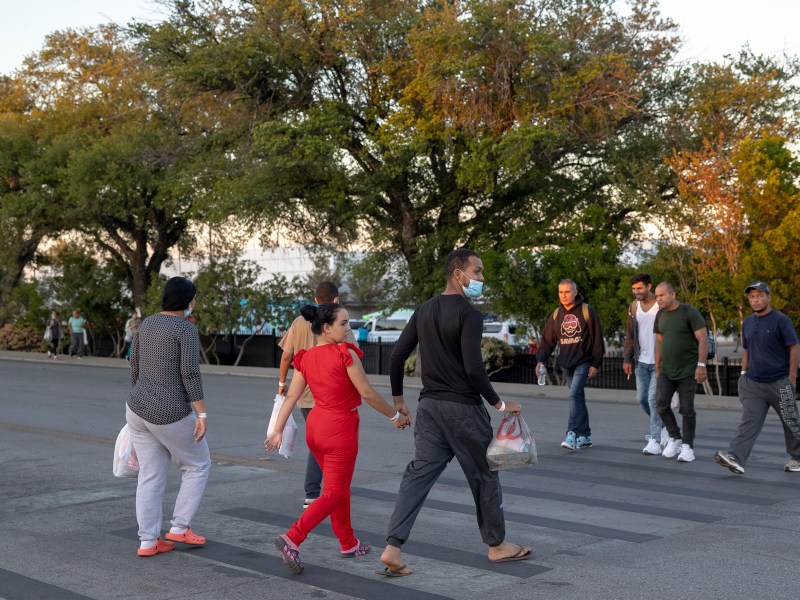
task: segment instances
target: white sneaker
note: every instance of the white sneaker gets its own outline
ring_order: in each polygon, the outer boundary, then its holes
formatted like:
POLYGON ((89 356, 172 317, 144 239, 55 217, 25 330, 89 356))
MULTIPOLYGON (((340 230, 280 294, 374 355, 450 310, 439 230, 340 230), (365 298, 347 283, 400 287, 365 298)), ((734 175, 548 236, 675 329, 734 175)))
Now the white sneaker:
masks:
POLYGON ((662 448, 666 447, 669 441, 669 434, 666 428, 667 427, 662 427, 661 431, 661 435, 660 444, 662 448))
POLYGON ((687 444, 682 444, 680 451, 677 458, 677 462, 691 462, 695 460, 695 455, 692 448, 687 444))
POLYGON ((648 441, 647 446, 643 449, 642 453, 646 455, 659 455, 662 453, 662 449, 659 443, 649 435, 645 437, 648 441))
POLYGON ((663 451, 661 455, 665 458, 671 458, 675 457, 678 453, 681 447, 682 443, 681 439, 676 439, 670 438, 663 451))

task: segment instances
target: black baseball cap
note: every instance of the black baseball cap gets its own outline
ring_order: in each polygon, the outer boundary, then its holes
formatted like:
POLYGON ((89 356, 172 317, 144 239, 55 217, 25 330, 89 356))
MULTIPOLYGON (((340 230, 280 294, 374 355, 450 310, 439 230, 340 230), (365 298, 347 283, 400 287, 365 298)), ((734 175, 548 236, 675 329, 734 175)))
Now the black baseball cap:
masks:
POLYGON ((745 294, 749 293, 752 290, 757 290, 763 292, 767 294, 771 294, 769 286, 765 283, 761 281, 753 281, 745 290, 745 294))

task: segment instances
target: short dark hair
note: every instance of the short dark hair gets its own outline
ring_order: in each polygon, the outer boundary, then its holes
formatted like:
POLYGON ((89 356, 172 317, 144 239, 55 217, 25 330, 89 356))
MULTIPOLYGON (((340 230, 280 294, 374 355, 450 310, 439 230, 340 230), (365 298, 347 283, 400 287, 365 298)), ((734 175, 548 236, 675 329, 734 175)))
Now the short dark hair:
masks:
POLYGON ((313 333, 319 335, 322 333, 324 324, 331 325, 335 322, 338 312, 344 308, 339 304, 329 302, 322 303, 317 306, 313 305, 306 305, 301 308, 301 314, 307 321, 311 322, 311 328, 313 333))
POLYGON ((453 275, 456 269, 463 270, 468 266, 470 257, 479 257, 479 255, 473 250, 466 248, 458 248, 449 253, 445 261, 445 265, 444 266, 446 278, 450 279, 453 275))
POLYGON ((639 273, 633 275, 628 282, 632 285, 638 283, 643 283, 646 285, 652 285, 652 278, 649 274, 645 273, 639 273))
POLYGON ((669 293, 675 293, 676 291, 674 285, 672 283, 664 281, 660 283, 655 287, 664 286, 669 293))
POLYGON ((338 287, 333 283, 329 281, 323 281, 317 285, 315 292, 315 297, 320 304, 333 302, 339 295, 338 287))

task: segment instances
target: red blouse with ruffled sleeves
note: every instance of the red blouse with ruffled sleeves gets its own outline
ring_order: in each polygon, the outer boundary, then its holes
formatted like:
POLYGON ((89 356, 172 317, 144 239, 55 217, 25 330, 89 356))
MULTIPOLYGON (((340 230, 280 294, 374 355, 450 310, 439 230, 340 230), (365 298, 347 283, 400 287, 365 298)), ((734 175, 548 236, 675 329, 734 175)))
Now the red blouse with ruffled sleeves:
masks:
POLYGON ((294 355, 293 367, 301 373, 309 386, 315 402, 315 409, 336 412, 342 412, 349 411, 361 405, 361 396, 348 376, 347 368, 354 362, 349 350, 353 350, 359 358, 363 358, 364 354, 356 345, 347 342, 340 344, 327 344, 313 347, 309 350, 301 350, 294 355))

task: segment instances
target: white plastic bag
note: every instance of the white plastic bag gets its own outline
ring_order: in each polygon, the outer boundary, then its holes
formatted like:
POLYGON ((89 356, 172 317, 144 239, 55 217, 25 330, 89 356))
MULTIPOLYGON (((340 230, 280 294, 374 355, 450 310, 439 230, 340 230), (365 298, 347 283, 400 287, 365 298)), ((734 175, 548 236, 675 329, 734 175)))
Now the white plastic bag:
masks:
POLYGON ((132 442, 129 426, 126 424, 121 430, 116 440, 113 463, 113 472, 116 477, 126 477, 133 478, 138 477, 139 469, 139 463, 132 442))
POLYGON ((531 464, 537 464, 538 461, 534 439, 527 425, 521 416, 511 414, 503 418, 497 431, 487 450, 487 461, 491 470, 495 471, 505 469, 517 468, 531 464))
MULTIPOLYGON (((279 454, 287 458, 291 457, 294 451, 297 429, 296 423, 291 413, 283 430, 282 441, 279 451, 279 454)), ((273 408, 268 427, 267 436, 274 430, 278 415, 282 407, 285 396, 279 394, 275 396, 273 408)))

